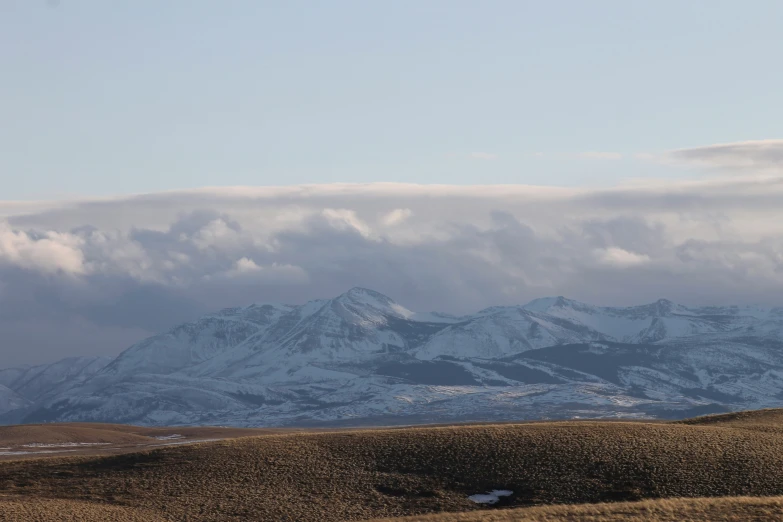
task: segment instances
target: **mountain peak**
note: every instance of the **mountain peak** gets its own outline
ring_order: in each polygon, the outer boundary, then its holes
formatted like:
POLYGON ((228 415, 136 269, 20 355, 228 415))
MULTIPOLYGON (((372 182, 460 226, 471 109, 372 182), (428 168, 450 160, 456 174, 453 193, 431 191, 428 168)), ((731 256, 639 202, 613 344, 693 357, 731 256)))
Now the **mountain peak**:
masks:
POLYGON ((335 298, 334 301, 341 302, 349 302, 357 305, 368 306, 374 308, 385 308, 396 304, 394 300, 385 295, 373 290, 361 287, 354 287, 335 298))
POLYGON ((390 298, 374 290, 362 287, 357 286, 352 288, 341 295, 346 296, 353 298, 369 298, 389 301, 393 301, 390 298))
POLYGON ((554 297, 546 297, 534 299, 522 307, 526 310, 537 312, 545 312, 554 308, 570 308, 581 309, 591 306, 560 296, 554 297))
POLYGON ((334 299, 333 302, 340 304, 343 308, 347 308, 354 314, 358 315, 363 318, 367 318, 371 316, 377 316, 377 314, 394 316, 406 319, 412 317, 414 313, 402 306, 398 304, 392 299, 385 295, 373 290, 361 287, 355 287, 334 299))
POLYGON ((659 316, 666 316, 672 313, 678 306, 675 302, 662 298, 651 304, 650 306, 653 310, 654 315, 659 316))

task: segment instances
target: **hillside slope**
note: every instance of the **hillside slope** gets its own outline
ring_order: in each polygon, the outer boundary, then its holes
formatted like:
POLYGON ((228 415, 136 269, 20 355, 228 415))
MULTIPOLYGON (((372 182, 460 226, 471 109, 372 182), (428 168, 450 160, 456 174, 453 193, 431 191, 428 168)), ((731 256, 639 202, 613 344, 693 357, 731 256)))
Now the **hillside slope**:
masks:
POLYGON ((187 446, 173 446, 144 452, 104 457, 59 457, 36 461, 0 462, 0 488, 11 498, 57 499, 137 508, 169 520, 222 520, 329 521, 360 520, 442 512, 497 511, 470 501, 469 496, 499 489, 512 491, 496 506, 523 507, 539 504, 576 504, 680 497, 783 496, 783 434, 771 432, 708 424, 585 421, 392 429, 326 433, 272 435, 187 446))
MULTIPOLYGON (((490 513, 486 512, 452 513, 383 519, 379 519, 374 522, 629 522, 679 522, 687 520, 695 520, 717 522, 766 522, 783 519, 783 497, 722 497, 720 498, 672 499, 564 506, 553 506, 499 510, 490 513)), ((6 498, 0 497, 0 521, 49 522, 56 519, 61 522, 165 522, 172 520, 162 514, 135 508, 100 504, 95 502, 66 500, 6 498)))
POLYGON ((567 506, 552 506, 501 510, 491 513, 481 512, 429 515, 379 520, 375 522, 564 522, 677 522, 691 520, 718 522, 766 522, 783 519, 783 497, 723 497, 721 498, 669 499, 597 504, 587 504, 567 506))

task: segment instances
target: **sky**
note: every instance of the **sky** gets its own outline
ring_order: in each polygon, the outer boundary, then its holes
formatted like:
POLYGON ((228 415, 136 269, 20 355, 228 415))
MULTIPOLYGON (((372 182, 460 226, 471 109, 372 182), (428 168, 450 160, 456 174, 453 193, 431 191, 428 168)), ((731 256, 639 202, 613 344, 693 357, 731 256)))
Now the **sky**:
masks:
POLYGON ((783 4, 776 1, 470 1, 327 2, 197 1, 0 0, 0 367, 48 362, 70 355, 115 355, 134 342, 219 308, 265 302, 297 303, 335 296, 356 285, 376 289, 413 310, 470 313, 492 305, 521 304, 538 297, 560 295, 600 305, 632 305, 668 298, 688 305, 733 304, 783 305, 783 152, 779 21, 783 4))
POLYGON ((0 200, 56 199, 217 186, 383 181, 460 184, 491 183, 610 186, 632 178, 693 176, 687 169, 663 168, 642 158, 666 150, 776 137, 783 107, 779 102, 783 70, 776 65, 783 51, 779 28, 783 6, 778 0, 611 1, 442 0, 381 2, 343 0, 323 1, 193 0, 106 2, 95 0, 1 0, 0 5, 0 140, 0 200))

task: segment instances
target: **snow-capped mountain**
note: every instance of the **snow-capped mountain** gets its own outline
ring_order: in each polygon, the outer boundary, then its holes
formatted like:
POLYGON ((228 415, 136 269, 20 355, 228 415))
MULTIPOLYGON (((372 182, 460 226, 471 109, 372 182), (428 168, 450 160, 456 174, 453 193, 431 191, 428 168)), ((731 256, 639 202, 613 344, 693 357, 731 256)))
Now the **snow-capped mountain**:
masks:
POLYGON ((36 401, 59 394, 72 387, 82 384, 107 366, 113 359, 109 357, 70 357, 51 364, 29 366, 0 370, 0 384, 12 390, 20 396, 29 401, 36 401))
POLYGON ((257 425, 404 423, 453 420, 620 416, 682 417, 696 413, 781 405, 783 394, 783 310, 754 307, 687 307, 664 300, 635 307, 599 307, 559 297, 537 299, 525 305, 492 307, 462 318, 438 313, 415 313, 376 291, 355 288, 335 298, 298 305, 257 305, 220 311, 138 343, 112 361, 72 359, 43 368, 0 370, 0 411, 6 421, 102 421, 153 424, 212 424, 257 425))
POLYGON ((0 384, 0 414, 4 414, 11 411, 22 409, 31 405, 32 403, 21 396, 12 390, 0 384))
POLYGON ((265 333, 268 328, 277 324, 281 317, 292 310, 290 306, 265 304, 239 308, 226 309, 214 314, 203 317, 192 323, 188 323, 178 326, 167 332, 144 340, 124 352, 106 367, 101 376, 117 380, 141 373, 168 374, 207 361, 228 351, 255 336, 265 333))

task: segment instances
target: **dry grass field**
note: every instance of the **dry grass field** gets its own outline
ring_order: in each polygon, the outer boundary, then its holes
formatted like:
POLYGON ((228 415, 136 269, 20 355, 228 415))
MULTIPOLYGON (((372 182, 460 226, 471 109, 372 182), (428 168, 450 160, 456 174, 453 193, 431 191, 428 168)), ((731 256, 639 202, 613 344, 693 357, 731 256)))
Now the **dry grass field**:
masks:
MULTIPOLYGON (((364 430, 311 433, 277 433, 191 445, 171 446, 113 455, 86 455, 0 462, 0 520, 88 520, 140 520, 327 521, 364 520, 454 512, 465 513, 418 520, 626 520, 631 515, 654 520, 771 520, 780 519, 780 498, 687 500, 626 503, 645 499, 752 496, 773 497, 783 495, 783 413, 777 409, 722 415, 675 423, 615 422, 591 421, 364 430), (496 489, 514 492, 491 507, 474 504, 467 496, 496 489)), ((127 434, 142 436, 137 428, 128 428, 127 434)))
MULTIPOLYGON (((669 499, 593 504, 544 506, 539 507, 473 511, 469 512, 436 514, 398 518, 378 519, 372 522, 608 522, 676 522, 694 520, 717 522, 743 522, 783 520, 783 497, 718 497, 720 498, 669 499)), ((19 499, 3 500, 0 496, 0 520, 11 521, 115 522, 165 522, 172 519, 158 513, 132 508, 79 501, 44 499, 19 499)))
POLYGON ((463 513, 418 516, 380 520, 376 522, 557 522, 639 522, 643 521, 662 522, 675 522, 693 520, 716 522, 735 522, 776 521, 783 520, 783 497, 722 497, 716 498, 681 499, 664 499, 633 502, 549 506, 463 513))
POLYGON ((0 426, 0 461, 5 460, 48 458, 55 456, 96 455, 118 454, 165 446, 191 443, 201 441, 231 439, 243 437, 295 432, 294 430, 272 429, 245 429, 237 428, 203 427, 151 428, 124 425, 106 424, 51 424, 0 426))
POLYGON ((0 426, 0 445, 20 444, 34 440, 40 443, 83 442, 87 443, 96 442, 116 443, 149 441, 152 437, 165 436, 173 433, 180 434, 186 438, 197 438, 216 437, 231 438, 276 433, 289 433, 296 430, 287 429, 208 427, 178 427, 156 428, 114 424, 97 424, 61 423, 63 424, 40 424, 5 426, 0 426))
POLYGON ((772 433, 783 433, 783 409, 763 409, 723 414, 711 415, 678 421, 682 424, 693 425, 727 427, 772 433))

